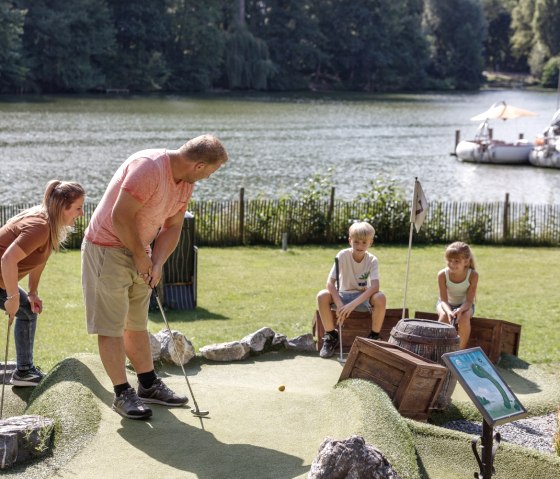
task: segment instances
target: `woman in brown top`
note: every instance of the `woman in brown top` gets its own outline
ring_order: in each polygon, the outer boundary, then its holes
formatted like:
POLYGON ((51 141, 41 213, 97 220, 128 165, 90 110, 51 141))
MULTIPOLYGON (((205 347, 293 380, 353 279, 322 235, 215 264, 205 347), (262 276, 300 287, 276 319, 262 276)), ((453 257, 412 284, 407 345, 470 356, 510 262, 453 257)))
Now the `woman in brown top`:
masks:
POLYGON ((6 312, 10 326, 16 318, 14 330, 17 368, 12 375, 12 384, 18 386, 36 386, 43 376, 40 370, 33 365, 33 349, 37 318, 42 309, 42 302, 38 294, 39 281, 47 261, 52 251, 59 251, 60 246, 65 240, 70 229, 78 217, 83 216, 83 207, 85 192, 82 186, 76 183, 53 180, 47 184, 42 204, 28 209, 9 219, 5 225, 0 228, 0 308, 6 312), (28 292, 19 286, 18 282, 28 274, 28 292))

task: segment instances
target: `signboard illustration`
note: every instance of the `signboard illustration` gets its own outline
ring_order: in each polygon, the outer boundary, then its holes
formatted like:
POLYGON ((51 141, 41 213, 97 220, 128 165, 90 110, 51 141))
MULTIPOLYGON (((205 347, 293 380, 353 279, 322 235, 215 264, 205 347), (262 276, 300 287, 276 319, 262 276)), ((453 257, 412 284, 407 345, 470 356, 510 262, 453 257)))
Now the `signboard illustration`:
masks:
POLYGON ((480 347, 443 354, 442 359, 459 381, 488 424, 492 426, 509 422, 525 416, 527 412, 480 347))

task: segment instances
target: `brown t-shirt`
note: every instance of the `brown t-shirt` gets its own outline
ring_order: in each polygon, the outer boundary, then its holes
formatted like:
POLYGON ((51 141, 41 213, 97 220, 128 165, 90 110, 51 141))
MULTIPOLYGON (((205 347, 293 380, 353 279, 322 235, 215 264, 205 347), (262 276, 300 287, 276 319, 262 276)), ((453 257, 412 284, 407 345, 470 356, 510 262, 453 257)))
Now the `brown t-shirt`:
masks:
MULTIPOLYGON (((21 279, 31 271, 37 267, 46 263, 52 251, 52 246, 50 236, 50 226, 45 218, 38 216, 30 216, 19 219, 14 222, 10 222, 0 228, 0 259, 11 244, 15 243, 28 255, 18 263, 18 279, 21 279)), ((0 267, 0 287, 5 288, 0 267)))

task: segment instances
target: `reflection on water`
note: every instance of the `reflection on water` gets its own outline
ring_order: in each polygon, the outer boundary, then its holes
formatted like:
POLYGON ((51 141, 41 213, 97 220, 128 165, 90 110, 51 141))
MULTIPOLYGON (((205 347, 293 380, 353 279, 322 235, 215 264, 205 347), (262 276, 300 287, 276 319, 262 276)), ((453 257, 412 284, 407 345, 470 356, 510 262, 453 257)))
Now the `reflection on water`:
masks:
POLYGON ((459 162, 449 154, 453 150, 455 130, 460 130, 463 138, 473 137, 478 123, 468 120, 500 100, 537 112, 539 116, 491 123, 495 138, 512 141, 521 133, 531 140, 546 127, 557 107, 556 93, 503 90, 466 94, 340 95, 179 97, 175 96, 110 98, 36 97, 0 102, 0 148, 3 179, 0 188, 0 204, 40 200, 44 185, 51 178, 72 179, 85 184, 89 201, 98 201, 114 171, 127 156, 140 149, 159 147, 177 148, 189 138, 207 132, 217 135, 224 142, 232 160, 214 176, 198 185, 194 198, 231 199, 237 197, 240 187, 244 187, 249 198, 262 194, 275 197, 288 193, 315 174, 326 174, 328 168, 334 168, 334 183, 339 198, 352 199, 379 176, 394 178, 410 195, 415 175, 419 178, 429 199, 501 201, 508 191, 512 201, 539 203, 560 202, 560 171, 533 167, 480 165, 459 162))

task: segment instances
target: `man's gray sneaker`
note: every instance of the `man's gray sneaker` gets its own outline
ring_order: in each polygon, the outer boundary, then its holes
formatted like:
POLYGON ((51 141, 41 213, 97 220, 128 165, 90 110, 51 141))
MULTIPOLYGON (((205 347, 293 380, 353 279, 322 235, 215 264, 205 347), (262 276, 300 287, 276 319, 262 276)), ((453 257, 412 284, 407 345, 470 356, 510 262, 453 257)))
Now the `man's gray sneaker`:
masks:
POLYGON ((166 386, 160 378, 157 378, 150 388, 145 388, 140 384, 138 384, 138 395, 144 403, 151 403, 160 404, 172 407, 182 406, 188 402, 188 398, 185 396, 179 396, 166 386))
POLYGON ((32 387, 37 386, 42 379, 43 379, 44 375, 37 367, 34 366, 28 370, 21 370, 17 369, 13 371, 11 382, 13 386, 32 387))
POLYGON ((320 358, 328 358, 332 357, 336 349, 339 344, 339 337, 331 334, 327 332, 323 338, 323 343, 322 347, 320 351, 320 358))
POLYGON ((147 406, 143 402, 138 396, 134 388, 128 388, 119 395, 114 398, 112 409, 122 416, 131 419, 146 419, 152 416, 152 410, 147 406))

